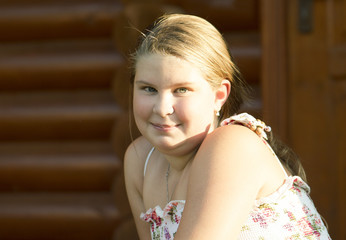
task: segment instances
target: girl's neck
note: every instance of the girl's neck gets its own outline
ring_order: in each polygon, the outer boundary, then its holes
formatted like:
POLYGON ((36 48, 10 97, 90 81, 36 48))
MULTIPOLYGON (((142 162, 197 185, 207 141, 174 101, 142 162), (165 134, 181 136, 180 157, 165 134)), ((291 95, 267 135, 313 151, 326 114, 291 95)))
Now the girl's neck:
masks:
MULTIPOLYGON (((189 153, 177 156, 162 153, 164 158, 165 158, 170 166, 171 169, 176 171, 178 172, 183 171, 190 161, 191 163, 199 149, 201 142, 195 149, 190 152, 189 153)), ((210 128, 208 134, 212 132, 215 128, 210 128)))
POLYGON ((194 158, 198 149, 197 149, 183 156, 174 156, 164 155, 164 157, 167 161, 170 166, 170 168, 171 170, 179 172, 184 170, 185 168, 194 158))

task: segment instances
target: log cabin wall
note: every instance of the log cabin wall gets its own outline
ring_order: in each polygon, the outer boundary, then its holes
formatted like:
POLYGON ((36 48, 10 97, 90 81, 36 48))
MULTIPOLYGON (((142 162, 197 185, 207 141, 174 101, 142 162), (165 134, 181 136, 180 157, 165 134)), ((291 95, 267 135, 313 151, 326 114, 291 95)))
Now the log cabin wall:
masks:
POLYGON ((116 101, 117 92, 112 83, 124 64, 124 59, 117 51, 112 40, 113 24, 124 9, 120 2, 104 0, 98 1, 79 0, 59 1, 52 0, 46 1, 5 0, 0 2, 0 175, 0 239, 111 239, 115 228, 121 221, 121 217, 112 188, 113 181, 121 171, 122 158, 113 146, 123 138, 120 133, 114 139, 112 134, 125 113, 123 106, 116 101))
POLYGON ((189 13, 204 17, 216 26, 224 35, 244 77, 255 89, 254 105, 243 108, 257 116, 261 116, 260 78, 260 61, 261 57, 259 3, 255 0, 202 0, 123 1, 113 0, 30 0, 3 0, 0 4, 0 220, 0 239, 91 239, 137 239, 126 198, 122 174, 122 158, 130 139, 128 132, 129 112, 129 75, 127 57, 134 48, 138 34, 132 27, 142 30, 161 14, 167 12, 189 13))

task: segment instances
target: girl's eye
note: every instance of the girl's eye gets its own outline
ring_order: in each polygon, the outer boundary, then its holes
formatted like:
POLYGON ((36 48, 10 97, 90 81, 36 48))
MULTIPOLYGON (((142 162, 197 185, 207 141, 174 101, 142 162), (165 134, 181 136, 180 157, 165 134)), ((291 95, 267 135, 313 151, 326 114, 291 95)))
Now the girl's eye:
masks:
POLYGON ((144 87, 143 86, 143 90, 146 92, 152 93, 156 92, 156 89, 152 87, 148 86, 144 87))
POLYGON ((179 88, 175 91, 178 93, 187 93, 188 91, 188 89, 186 88, 179 88))

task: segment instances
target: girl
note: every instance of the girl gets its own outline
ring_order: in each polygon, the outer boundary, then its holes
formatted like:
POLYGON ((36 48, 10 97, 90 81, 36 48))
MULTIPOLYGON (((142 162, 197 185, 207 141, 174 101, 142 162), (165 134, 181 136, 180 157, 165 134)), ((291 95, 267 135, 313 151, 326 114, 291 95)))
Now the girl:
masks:
POLYGON ((232 61, 222 36, 209 22, 196 16, 174 14, 161 17, 145 35, 134 56, 134 73, 133 110, 136 124, 142 135, 129 146, 125 156, 125 179, 128 196, 138 232, 141 239, 299 239, 330 239, 327 231, 309 196, 309 187, 304 181, 304 172, 299 162, 293 153, 282 145, 273 141, 269 126, 247 114, 234 115, 247 96, 247 86, 239 79, 237 69, 232 61))

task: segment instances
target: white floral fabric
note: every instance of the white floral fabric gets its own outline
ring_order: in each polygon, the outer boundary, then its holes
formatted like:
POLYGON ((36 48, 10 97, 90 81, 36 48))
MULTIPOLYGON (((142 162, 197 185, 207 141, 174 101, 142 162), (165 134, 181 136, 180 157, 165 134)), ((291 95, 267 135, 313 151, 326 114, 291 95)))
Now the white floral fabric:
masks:
POLYGON ((177 231, 182 215, 185 203, 185 200, 175 200, 168 203, 164 209, 162 210, 160 206, 156 206, 154 209, 150 209, 144 214, 143 212, 141 215, 141 219, 145 221, 150 223, 151 227, 151 235, 153 240, 159 240, 163 239, 168 240, 174 239, 174 236, 177 231))
MULTIPOLYGON (((280 239, 287 240, 320 240, 331 239, 325 226, 322 220, 309 196, 309 187, 299 176, 291 176, 286 179, 284 184, 275 192, 269 196, 256 201, 252 210, 249 215, 248 219, 242 227, 238 240, 255 240, 253 239, 266 240, 280 239)), ((172 240, 178 229, 184 209, 185 201, 181 200, 172 201, 167 204, 163 210, 158 206, 141 214, 141 219, 151 224, 151 235, 153 240, 172 240)))

